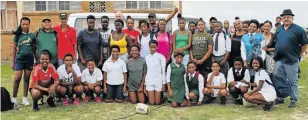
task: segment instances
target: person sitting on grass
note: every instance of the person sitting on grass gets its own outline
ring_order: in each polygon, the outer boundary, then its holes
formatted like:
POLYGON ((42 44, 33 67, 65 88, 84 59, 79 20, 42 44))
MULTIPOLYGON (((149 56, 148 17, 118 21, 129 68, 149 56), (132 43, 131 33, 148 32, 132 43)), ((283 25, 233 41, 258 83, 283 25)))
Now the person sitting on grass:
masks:
POLYGON ((197 66, 196 63, 192 62, 189 62, 187 68, 187 72, 184 76, 185 88, 185 92, 186 100, 184 100, 184 105, 187 106, 191 106, 191 103, 196 103, 197 101, 197 105, 201 105, 204 95, 202 92, 202 91, 204 88, 204 77, 197 71, 196 70, 197 66))
POLYGON ((84 87, 84 91, 86 96, 85 95, 84 102, 88 102, 89 100, 89 96, 93 93, 97 94, 96 95, 96 102, 101 102, 100 93, 101 95, 101 89, 100 84, 103 79, 103 77, 102 73, 100 69, 96 67, 95 61, 92 57, 88 57, 86 61, 87 65, 87 68, 82 72, 81 81, 84 87))
POLYGON ((220 68, 219 63, 215 62, 214 62, 211 67, 212 71, 209 75, 208 73, 206 88, 205 87, 203 93, 207 95, 205 96, 208 98, 206 102, 209 103, 213 101, 216 98, 214 97, 220 96, 220 103, 222 104, 226 104, 226 95, 227 97, 226 83, 225 76, 220 72, 220 68), (213 96, 214 98, 212 98, 213 96))
POLYGON ((177 108, 178 104, 182 104, 184 100, 185 92, 185 84, 184 82, 185 68, 184 64, 182 64, 184 53, 180 52, 175 52, 174 54, 175 62, 169 64, 167 68, 166 81, 167 79, 168 89, 168 100, 171 101, 171 106, 175 108, 176 106, 177 108))
POLYGON ((42 95, 47 95, 48 97, 47 102, 50 107, 56 107, 55 102, 54 104, 54 99, 56 92, 56 86, 59 85, 59 77, 54 66, 50 63, 51 55, 48 50, 43 50, 40 54, 40 64, 36 65, 33 70, 32 79, 32 81, 30 87, 30 92, 32 96, 33 102, 33 111, 39 111, 38 104, 38 100, 42 98, 42 95))
POLYGON ((120 47, 117 45, 112 45, 110 49, 111 53, 111 57, 107 60, 105 62, 103 66, 104 76, 104 93, 108 94, 105 101, 108 102, 112 102, 115 97, 115 101, 119 103, 123 102, 124 97, 123 95, 126 91, 127 78, 127 74, 126 63, 120 57, 119 59, 120 47))
POLYGON ((235 104, 242 104, 242 98, 244 93, 247 93, 250 83, 250 75, 249 70, 244 67, 243 66, 243 61, 241 57, 237 57, 232 61, 234 61, 233 66, 235 67, 230 68, 228 72, 227 80, 229 84, 228 88, 230 92, 231 95, 236 99, 235 104))
POLYGON ((63 105, 66 106, 69 104, 68 97, 72 102, 73 98, 73 93, 77 94, 76 95, 73 105, 79 105, 79 99, 81 96, 83 92, 83 87, 81 84, 81 74, 79 66, 77 64, 73 64, 74 61, 73 56, 74 55, 67 53, 64 57, 64 64, 60 66, 57 70, 58 75, 59 73, 60 84, 57 88, 57 91, 59 91, 63 99, 63 105))
POLYGON ((255 57, 254 59, 253 57, 251 64, 250 64, 252 69, 256 72, 255 73, 254 83, 251 83, 251 86, 254 86, 254 89, 250 91, 245 94, 244 95, 245 100, 246 100, 251 103, 258 104, 265 104, 265 106, 263 108, 264 111, 270 111, 273 107, 275 103, 274 102, 275 99, 277 98, 275 89, 274 88, 273 84, 268 74, 265 70, 262 69, 263 64, 262 59, 261 57, 255 57))

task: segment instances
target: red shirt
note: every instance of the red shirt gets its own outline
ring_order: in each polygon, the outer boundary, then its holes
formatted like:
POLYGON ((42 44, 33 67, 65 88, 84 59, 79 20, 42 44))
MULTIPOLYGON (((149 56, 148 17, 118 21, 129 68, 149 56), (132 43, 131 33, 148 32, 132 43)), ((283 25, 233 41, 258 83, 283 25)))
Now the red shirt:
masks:
POLYGON ((69 26, 68 27, 68 31, 66 32, 62 32, 61 29, 61 25, 57 25, 59 26, 55 26, 54 29, 57 33, 58 37, 58 58, 63 59, 64 59, 64 55, 68 53, 73 54, 71 55, 75 56, 75 51, 74 47, 77 43, 76 36, 76 30, 73 28, 69 26))
POLYGON ((133 43, 137 44, 139 41, 139 35, 140 35, 139 31, 132 29, 134 30, 123 29, 123 32, 127 34, 129 36, 134 40, 136 41, 133 43))
POLYGON ((34 88, 34 82, 39 82, 37 81, 45 82, 49 82, 51 79, 52 77, 54 80, 59 78, 58 74, 54 66, 51 64, 48 65, 47 71, 44 71, 41 65, 42 64, 40 64, 36 65, 33 69, 32 76, 32 81, 30 85, 30 88, 34 88))

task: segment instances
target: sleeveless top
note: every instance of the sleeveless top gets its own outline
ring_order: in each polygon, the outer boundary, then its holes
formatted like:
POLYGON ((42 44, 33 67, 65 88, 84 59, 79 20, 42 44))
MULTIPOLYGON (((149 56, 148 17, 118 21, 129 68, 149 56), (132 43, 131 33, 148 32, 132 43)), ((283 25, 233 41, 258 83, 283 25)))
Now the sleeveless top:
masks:
POLYGON ((241 49, 240 51, 241 47, 241 39, 243 35, 237 35, 236 32, 233 36, 233 37, 231 41, 231 51, 230 55, 233 59, 234 56, 234 58, 238 56, 241 56, 241 49))
POLYGON ((122 39, 121 37, 121 39, 117 41, 113 40, 112 34, 109 36, 111 36, 110 39, 111 37, 110 42, 110 46, 114 45, 118 45, 120 49, 120 50, 119 54, 123 54, 127 53, 127 44, 128 44, 126 40, 126 33, 123 37, 122 39))
POLYGON ((113 30, 109 29, 105 32, 104 33, 101 29, 100 32, 102 36, 103 41, 102 46, 103 44, 103 52, 104 58, 107 58, 108 56, 107 57, 108 53, 107 55, 108 51, 108 40, 110 35, 112 31, 113 30))
POLYGON ((241 73, 240 71, 238 75, 236 71, 235 73, 235 69, 233 66, 232 70, 234 78, 234 81, 239 81, 243 80, 243 77, 244 79, 246 69, 244 68, 242 68, 241 73))
MULTIPOLYGON (((185 30, 185 34, 183 35, 180 34, 179 30, 177 30, 176 33, 176 48, 182 48, 188 45, 188 39, 189 41, 188 37, 189 35, 188 34, 188 30, 185 30)), ((185 50, 184 53, 186 55, 190 54, 189 53, 188 50, 185 50)))

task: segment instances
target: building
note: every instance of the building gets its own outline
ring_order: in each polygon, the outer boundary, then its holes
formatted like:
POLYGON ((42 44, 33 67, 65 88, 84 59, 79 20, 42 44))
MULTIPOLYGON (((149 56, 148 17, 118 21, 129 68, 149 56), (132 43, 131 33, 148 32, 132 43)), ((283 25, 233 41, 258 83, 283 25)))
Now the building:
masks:
POLYGON ((31 21, 30 30, 31 32, 35 32, 41 25, 41 20, 45 17, 51 18, 53 26, 60 24, 58 14, 64 12, 68 14, 74 13, 87 12, 103 12, 110 13, 118 11, 122 11, 124 13, 147 13, 151 12, 158 13, 171 13, 175 5, 177 8, 178 6, 180 13, 182 9, 182 1, 1 1, 1 60, 12 60, 12 55, 13 39, 12 30, 16 28, 18 24, 21 17, 25 16, 29 17, 31 21))

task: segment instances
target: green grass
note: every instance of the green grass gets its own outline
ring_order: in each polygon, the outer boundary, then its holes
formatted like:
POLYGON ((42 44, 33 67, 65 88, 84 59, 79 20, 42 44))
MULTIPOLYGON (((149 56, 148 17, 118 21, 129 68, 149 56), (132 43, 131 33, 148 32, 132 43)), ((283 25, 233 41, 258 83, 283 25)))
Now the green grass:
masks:
MULTIPOLYGON (((303 72, 301 74, 301 79, 299 80, 300 92, 300 99, 298 104, 295 109, 289 109, 288 105, 290 101, 288 98, 285 104, 276 106, 271 112, 265 112, 262 110, 262 106, 258 106, 256 105, 248 108, 241 106, 237 106, 232 104, 228 104, 224 106, 218 104, 214 104, 198 106, 186 108, 172 108, 166 103, 161 107, 155 110, 153 110, 147 115, 138 114, 125 119, 134 120, 205 120, 235 120, 286 120, 295 119, 308 120, 308 80, 307 82, 308 74, 308 62, 307 60, 301 63, 301 67, 303 72)), ((0 113, 3 120, 37 120, 41 119, 48 120, 56 119, 67 120, 82 120, 86 119, 97 120, 108 120, 130 115, 135 113, 134 105, 127 102, 121 104, 115 103, 94 103, 96 102, 85 103, 81 102, 81 105, 77 106, 70 105, 67 107, 63 107, 59 102, 57 108, 49 108, 46 104, 40 106, 40 112, 33 112, 31 106, 21 106, 19 110, 13 110, 0 113)), ((13 72, 9 65, 1 65, 1 86, 6 87, 12 95, 13 72)), ((21 103, 22 97, 22 82, 19 89, 18 98, 19 103, 21 103)), ((154 109, 159 106, 150 106, 150 108, 154 109)), ((31 100, 30 96, 28 100, 31 100)))

